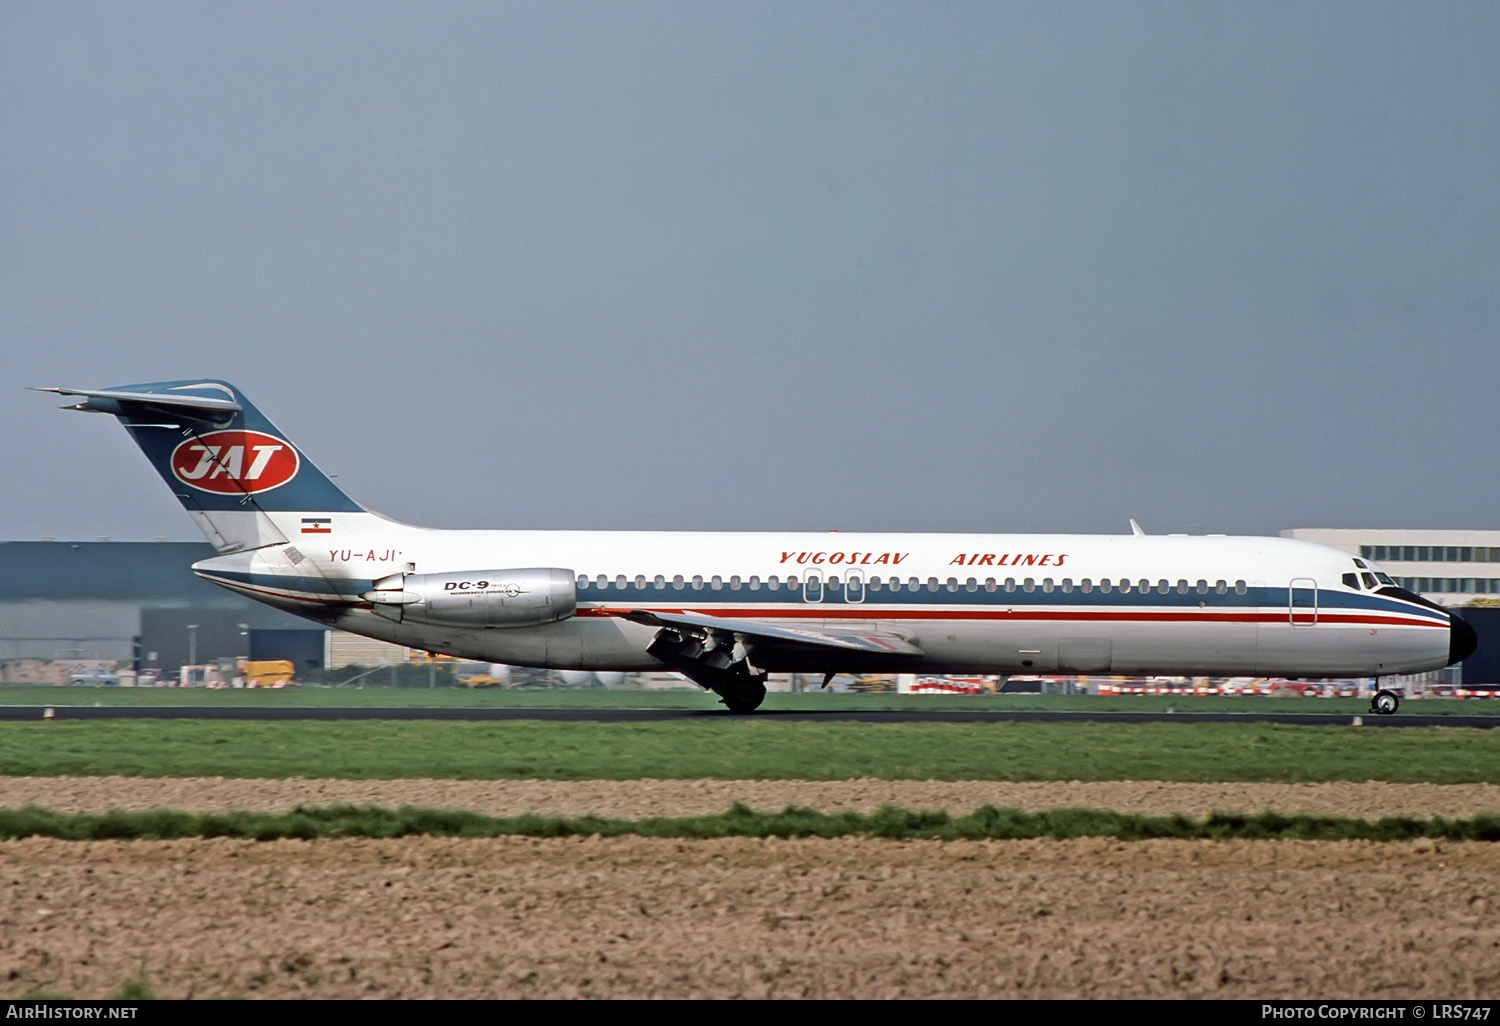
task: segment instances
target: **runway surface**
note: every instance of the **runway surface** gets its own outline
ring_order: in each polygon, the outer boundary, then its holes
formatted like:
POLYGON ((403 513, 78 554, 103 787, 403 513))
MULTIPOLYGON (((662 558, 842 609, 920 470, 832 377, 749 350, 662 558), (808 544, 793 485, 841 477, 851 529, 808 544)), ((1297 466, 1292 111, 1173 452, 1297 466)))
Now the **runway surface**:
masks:
POLYGON ((1357 720, 1366 727, 1465 727, 1487 729, 1500 728, 1500 716, 1429 715, 1398 713, 1392 716, 1340 713, 1212 713, 965 710, 913 709, 909 711, 809 710, 762 710, 741 718, 722 709, 431 708, 221 707, 187 706, 56 706, 0 706, 0 721, 140 719, 190 719, 260 721, 311 720, 543 721, 562 722, 663 722, 729 718, 786 722, 932 723, 1037 722, 1166 723, 1268 723, 1323 726, 1350 726, 1357 720))

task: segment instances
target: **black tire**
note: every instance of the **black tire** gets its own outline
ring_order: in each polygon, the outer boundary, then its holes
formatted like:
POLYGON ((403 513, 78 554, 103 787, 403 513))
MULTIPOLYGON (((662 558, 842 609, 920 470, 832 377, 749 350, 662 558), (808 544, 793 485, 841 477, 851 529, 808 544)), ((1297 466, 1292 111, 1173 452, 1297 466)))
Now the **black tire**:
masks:
POLYGON ((1399 696, 1391 690, 1382 689, 1376 693, 1371 702, 1371 712, 1380 715, 1393 715, 1399 707, 1399 696))
POLYGON ((751 679, 738 682, 731 688, 721 693, 723 703, 731 713, 740 714, 750 713, 757 709, 765 698, 766 689, 763 683, 758 680, 751 679))

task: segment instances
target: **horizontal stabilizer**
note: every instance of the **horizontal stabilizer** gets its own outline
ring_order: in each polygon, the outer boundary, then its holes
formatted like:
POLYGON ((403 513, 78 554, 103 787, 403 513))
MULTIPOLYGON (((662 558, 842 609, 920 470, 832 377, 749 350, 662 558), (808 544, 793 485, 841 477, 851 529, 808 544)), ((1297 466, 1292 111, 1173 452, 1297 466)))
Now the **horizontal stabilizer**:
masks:
POLYGON ((223 419, 243 411, 243 406, 232 399, 193 395, 176 395, 151 392, 139 392, 119 390, 81 390, 56 387, 37 387, 32 390, 54 393, 59 395, 83 397, 85 401, 67 408, 71 409, 120 415, 130 406, 146 406, 171 410, 192 417, 197 413, 212 415, 208 419, 223 419))

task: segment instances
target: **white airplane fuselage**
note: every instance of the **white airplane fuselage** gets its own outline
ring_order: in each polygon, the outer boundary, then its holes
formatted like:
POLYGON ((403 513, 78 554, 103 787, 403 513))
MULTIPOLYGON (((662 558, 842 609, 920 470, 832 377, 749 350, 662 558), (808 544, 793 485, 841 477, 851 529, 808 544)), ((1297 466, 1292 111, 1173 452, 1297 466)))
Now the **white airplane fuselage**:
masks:
POLYGON ((685 611, 812 630, 856 626, 885 628, 915 642, 922 655, 844 654, 791 667, 762 659, 764 669, 908 669, 913 672, 1013 674, 1062 672, 1353 677, 1415 672, 1448 663, 1449 617, 1437 610, 1342 584, 1344 574, 1363 572, 1348 554, 1306 542, 1270 537, 529 531, 436 530, 408 527, 368 513, 330 514, 315 535, 301 535, 300 518, 286 518, 282 533, 305 559, 291 568, 278 547, 208 559, 193 569, 210 580, 295 612, 333 618, 342 629, 408 646, 493 662, 556 668, 646 670, 663 668, 646 650, 658 628, 619 617, 620 610, 685 611), (558 622, 516 627, 396 622, 377 614, 372 604, 348 606, 328 597, 365 595, 375 581, 394 574, 443 575, 518 567, 566 569, 576 588, 576 613, 558 622))

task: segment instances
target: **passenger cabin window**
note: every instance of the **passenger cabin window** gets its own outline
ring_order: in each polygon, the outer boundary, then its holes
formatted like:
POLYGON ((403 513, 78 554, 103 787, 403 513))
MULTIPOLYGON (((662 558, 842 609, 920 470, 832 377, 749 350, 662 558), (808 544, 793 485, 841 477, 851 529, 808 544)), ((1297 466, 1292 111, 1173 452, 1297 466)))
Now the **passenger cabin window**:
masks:
POLYGON ((1222 579, 1216 581, 1215 586, 1215 590, 1217 594, 1222 595, 1227 593, 1228 587, 1227 582, 1222 579))
POLYGON ((1246 595, 1248 590, 1247 584, 1244 580, 1237 580, 1235 583, 1235 593, 1239 595, 1246 595))

